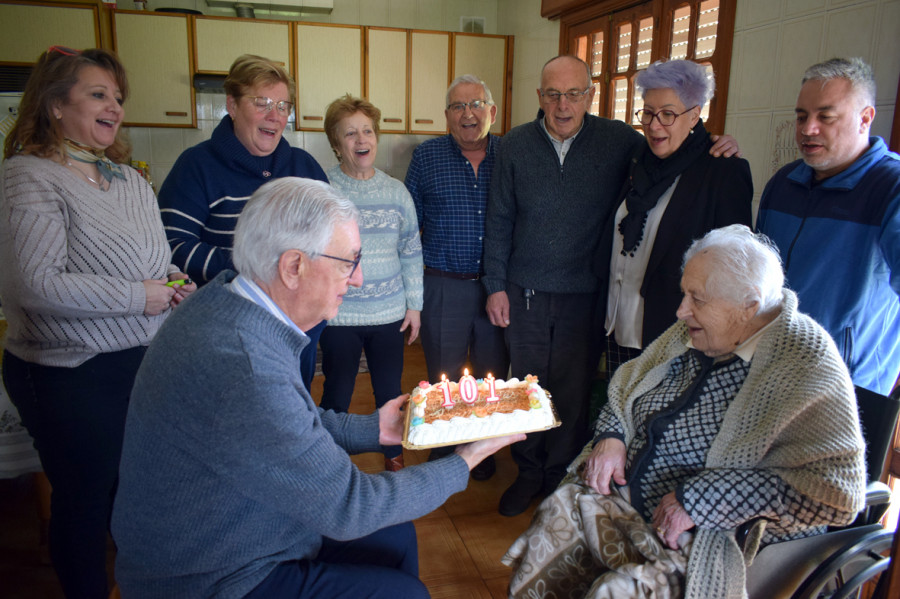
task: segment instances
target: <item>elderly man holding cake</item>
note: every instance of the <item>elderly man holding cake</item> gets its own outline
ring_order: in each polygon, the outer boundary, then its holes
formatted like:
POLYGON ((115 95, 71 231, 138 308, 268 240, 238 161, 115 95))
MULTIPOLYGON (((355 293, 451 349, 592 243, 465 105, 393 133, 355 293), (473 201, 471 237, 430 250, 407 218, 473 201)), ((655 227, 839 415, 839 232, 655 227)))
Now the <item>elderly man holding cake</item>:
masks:
POLYGON ((131 598, 208 597, 319 598, 323 597, 424 598, 429 594, 418 577, 418 553, 413 519, 423 516, 466 487, 471 469, 498 449, 525 437, 521 433, 462 445, 445 458, 397 471, 367 475, 356 468, 349 454, 378 451, 381 445, 398 445, 402 439, 404 394, 367 416, 319 409, 303 383, 298 364, 309 339, 304 332, 320 321, 334 317, 349 287, 362 285, 357 207, 324 182, 284 177, 260 187, 243 208, 234 233, 233 262, 240 274, 227 269, 203 287, 160 329, 138 372, 128 413, 112 529, 117 546, 116 579, 124 596, 131 598))
POLYGON ((741 224, 711 231, 691 245, 685 255, 681 284, 683 298, 677 312, 679 320, 647 347, 639 357, 619 367, 610 384, 609 401, 594 426, 594 438, 570 467, 568 478, 540 506, 528 531, 513 544, 503 561, 515 568, 510 584, 510 597, 531 597, 533 592, 582 597, 699 597, 736 598, 745 596, 744 560, 764 544, 818 534, 829 525, 848 524, 864 504, 864 451, 852 382, 833 341, 821 326, 798 310, 796 294, 785 288, 779 255, 769 241, 741 224), (742 549, 735 540, 735 530, 749 525, 750 532, 742 549))

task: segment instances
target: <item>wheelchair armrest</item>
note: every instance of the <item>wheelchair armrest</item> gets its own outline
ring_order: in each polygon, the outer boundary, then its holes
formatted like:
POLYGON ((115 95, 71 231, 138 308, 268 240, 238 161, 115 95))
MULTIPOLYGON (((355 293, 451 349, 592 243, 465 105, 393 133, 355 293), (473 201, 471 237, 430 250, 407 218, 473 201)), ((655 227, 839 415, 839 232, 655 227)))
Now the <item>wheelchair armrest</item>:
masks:
POLYGON ((867 507, 876 505, 889 504, 891 499, 891 492, 889 487, 885 484, 879 481, 873 481, 868 484, 866 490, 866 505, 867 507))
MULTIPOLYGON (((862 526, 878 522, 887 510, 891 500, 891 491, 887 485, 878 481, 869 482, 866 489, 865 506, 852 524, 842 527, 830 527, 830 530, 837 530, 862 526)), ((743 551, 747 536, 754 524, 761 518, 756 518, 746 522, 738 527, 735 534, 736 543, 743 551)))

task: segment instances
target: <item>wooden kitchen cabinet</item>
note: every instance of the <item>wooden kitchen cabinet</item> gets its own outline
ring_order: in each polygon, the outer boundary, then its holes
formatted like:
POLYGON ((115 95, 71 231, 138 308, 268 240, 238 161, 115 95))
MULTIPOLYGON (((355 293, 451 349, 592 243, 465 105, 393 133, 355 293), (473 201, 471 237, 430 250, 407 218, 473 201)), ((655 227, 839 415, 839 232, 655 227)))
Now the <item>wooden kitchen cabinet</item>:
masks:
POLYGON ((405 133, 407 129, 407 75, 408 61, 407 56, 408 32, 404 29, 389 29, 370 27, 366 31, 366 65, 367 97, 370 102, 380 109, 382 114, 381 131, 405 133))
POLYGON ((190 43, 190 30, 188 16, 179 14, 118 11, 113 16, 113 34, 115 49, 129 76, 130 93, 125 105, 126 126, 165 126, 188 127, 196 126, 190 43))
POLYGON ((96 5, 58 5, 14 4, 0 3, 0 62, 6 63, 31 64, 35 63, 42 52, 46 51, 51 45, 59 45, 77 49, 100 47, 98 9, 96 5))
POLYGON ((506 107, 507 75, 507 66, 509 62, 508 40, 506 36, 492 35, 479 35, 456 33, 454 37, 454 65, 452 79, 464 74, 474 74, 486 83, 490 90, 497 110, 495 123, 491 126, 491 132, 497 134, 506 130, 504 120, 507 113, 506 107))
POLYGON ((206 17, 196 16, 195 21, 195 63, 197 72, 216 74, 227 74, 234 60, 242 54, 252 54, 264 57, 281 64, 291 71, 290 24, 282 21, 270 21, 232 18, 226 17, 206 17))
POLYGON ((450 82, 450 32, 412 31, 410 35, 410 82, 409 87, 410 117, 409 132, 413 134, 446 134, 445 104, 447 88, 450 82))
POLYGON ((356 97, 361 97, 363 88, 363 36, 361 27, 343 25, 298 23, 296 31, 297 90, 296 123, 299 130, 324 131, 324 117, 327 106, 334 100, 348 93, 356 97))

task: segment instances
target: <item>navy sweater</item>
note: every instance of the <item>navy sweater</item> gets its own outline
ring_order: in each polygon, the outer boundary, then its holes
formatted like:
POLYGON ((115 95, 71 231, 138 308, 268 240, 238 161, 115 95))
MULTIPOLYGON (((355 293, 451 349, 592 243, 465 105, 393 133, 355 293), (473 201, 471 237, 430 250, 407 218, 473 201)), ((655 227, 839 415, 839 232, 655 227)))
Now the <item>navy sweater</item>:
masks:
POLYGON ((582 129, 575 137, 562 167, 554 148, 539 119, 512 129, 501 141, 491 185, 487 213, 484 249, 485 276, 483 281, 488 294, 506 290, 507 280, 523 287, 551 293, 589 293, 597 290, 599 279, 604 279, 609 267, 608 250, 606 260, 598 260, 601 233, 611 226, 620 190, 627 176, 629 161, 637 144, 645 143, 643 137, 624 122, 586 115, 582 129))
POLYGON ((292 176, 328 181, 323 170, 311 155, 299 148, 292 148, 283 137, 273 153, 267 156, 252 156, 235 136, 231 117, 226 115, 214 131, 210 139, 184 151, 179 157, 162 185, 158 197, 164 226, 173 254, 173 262, 199 284, 209 281, 224 269, 232 269, 231 251, 237 218, 249 198, 262 184, 277 178, 292 176))

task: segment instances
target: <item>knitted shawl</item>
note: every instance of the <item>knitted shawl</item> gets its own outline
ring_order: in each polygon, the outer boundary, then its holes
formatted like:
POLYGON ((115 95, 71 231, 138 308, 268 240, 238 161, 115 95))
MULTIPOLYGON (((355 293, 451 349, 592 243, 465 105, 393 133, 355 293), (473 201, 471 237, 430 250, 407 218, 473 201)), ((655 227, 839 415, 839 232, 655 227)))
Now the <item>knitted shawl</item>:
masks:
MULTIPOLYGON (((814 525, 848 524, 864 504, 865 490, 864 442, 861 435, 854 390, 846 368, 826 331, 808 316, 797 312, 797 298, 793 292, 784 288, 782 312, 762 336, 743 386, 730 405, 707 457, 706 468, 751 468, 772 470, 795 490, 845 513, 843 522, 819 522, 814 525)), ((688 565, 686 599, 745 598, 745 558, 735 540, 734 531, 697 530, 688 565)), ((634 438, 633 409, 635 400, 659 384, 668 371, 670 361, 684 352, 689 337, 686 325, 680 320, 643 351, 640 357, 620 367, 609 386, 609 405, 623 425, 626 446, 634 438)), ((762 527, 756 526, 747 544, 747 564, 757 549, 762 527)))

